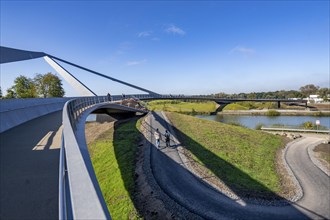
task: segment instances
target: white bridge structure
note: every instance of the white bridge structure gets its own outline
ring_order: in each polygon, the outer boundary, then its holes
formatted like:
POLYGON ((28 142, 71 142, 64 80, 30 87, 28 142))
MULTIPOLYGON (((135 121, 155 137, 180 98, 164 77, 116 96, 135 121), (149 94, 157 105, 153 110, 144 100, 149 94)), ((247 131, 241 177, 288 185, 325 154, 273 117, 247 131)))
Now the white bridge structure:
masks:
MULTIPOLYGON (((63 129, 61 146, 60 151, 58 183, 58 212, 55 218, 64 219, 112 219, 107 208, 95 175, 85 140, 84 126, 87 116, 93 112, 103 110, 110 115, 113 114, 125 114, 132 115, 136 113, 146 114, 147 110, 119 104, 123 98, 133 98, 142 100, 163 99, 199 99, 212 100, 223 106, 230 103, 240 101, 284 102, 297 103, 305 102, 301 100, 269 99, 257 100, 259 99, 217 99, 213 97, 201 96, 186 96, 162 95, 144 88, 113 78, 48 54, 41 52, 35 52, 15 49, 1 46, 1 64, 38 58, 42 57, 67 81, 84 97, 68 98, 61 98, 14 100, 0 100, 0 112, 1 122, 0 135, 11 129, 19 126, 23 123, 50 113, 62 110, 62 121, 63 129), (147 94, 142 95, 140 94, 121 96, 112 96, 110 101, 108 96, 98 96, 76 77, 60 65, 58 61, 68 64, 105 78, 139 90, 147 94)), ((7 203, 2 193, 1 201, 4 205, 7 203)), ((5 173, 10 172, 9 167, 7 171, 2 167, 5 173)), ((51 216, 41 216, 40 218, 47 218, 51 216)), ((11 217, 4 214, 0 217, 11 217)), ((1 184, 5 184, 5 180, 1 180, 1 184)))
MULTIPOLYGON (((113 78, 87 69, 41 52, 35 52, 19 50, 6 47, 1 47, 1 64, 38 58, 42 57, 70 84, 85 97, 69 98, 29 99, 23 100, 1 100, 1 107, 0 111, 1 121, 1 125, 0 132, 4 132, 25 122, 56 111, 62 110, 62 119, 63 129, 59 163, 58 219, 111 219, 110 214, 107 208, 95 175, 85 140, 84 124, 88 115, 96 110, 103 109, 107 109, 109 114, 146 113, 146 111, 132 107, 123 105, 116 101, 120 100, 122 96, 113 96, 110 101, 108 96, 98 96, 78 79, 59 64, 56 59, 61 61, 78 67, 131 87, 138 89, 153 95, 157 94, 145 89, 113 78)), ((45 219, 51 216, 44 216, 45 219)))

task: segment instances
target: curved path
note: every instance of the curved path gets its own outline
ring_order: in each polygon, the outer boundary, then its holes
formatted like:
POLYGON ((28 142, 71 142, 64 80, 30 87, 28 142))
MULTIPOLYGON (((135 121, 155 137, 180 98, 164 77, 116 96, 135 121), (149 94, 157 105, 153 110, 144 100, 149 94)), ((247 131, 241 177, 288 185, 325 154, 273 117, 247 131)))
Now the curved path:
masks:
MULTIPOLYGON (((165 193, 178 203, 190 211, 206 219, 310 219, 319 219, 330 218, 329 207, 330 207, 329 198, 330 179, 312 163, 308 156, 306 148, 311 145, 315 144, 319 140, 314 138, 306 138, 297 142, 290 147, 287 152, 287 160, 289 164, 293 169, 295 174, 301 183, 304 193, 304 197, 295 203, 280 207, 268 206, 263 206, 252 204, 247 201, 239 202, 233 200, 220 192, 216 191, 200 180, 186 169, 176 149, 172 148, 169 149, 164 147, 164 143, 161 143, 161 151, 152 146, 150 158, 151 163, 151 168, 156 181, 165 193)), ((159 128, 161 133, 164 133, 165 129, 169 130, 168 125, 161 112, 153 112, 149 122, 152 128, 159 128)), ((153 135, 151 135, 151 142, 154 143, 153 135)))
POLYGON ((327 218, 330 219, 330 178, 320 169, 314 164, 309 156, 308 152, 308 148, 315 146, 320 144, 320 138, 312 137, 306 137, 295 143, 289 147, 286 154, 286 158, 287 162, 300 183, 303 190, 303 195, 302 199, 297 202, 297 205, 306 208, 327 218))
POLYGON ((52 113, 24 123, 0 134, 0 219, 58 219, 58 187, 59 151, 61 140, 62 111, 52 113))

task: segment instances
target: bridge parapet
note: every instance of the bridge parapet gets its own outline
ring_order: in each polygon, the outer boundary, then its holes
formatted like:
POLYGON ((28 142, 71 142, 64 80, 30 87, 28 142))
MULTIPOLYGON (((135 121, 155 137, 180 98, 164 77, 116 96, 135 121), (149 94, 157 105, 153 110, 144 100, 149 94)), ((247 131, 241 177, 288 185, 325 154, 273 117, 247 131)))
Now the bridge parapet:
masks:
POLYGON ((61 110, 66 102, 72 98, 32 98, 30 99, 6 99, 0 100, 0 116, 1 120, 0 133, 28 121, 50 113, 61 110))
POLYGON ((85 140, 84 135, 81 135, 81 130, 85 130, 81 122, 80 124, 82 116, 88 112, 87 110, 101 103, 110 103, 106 96, 97 96, 95 97, 87 97, 74 99, 67 102, 66 103, 63 109, 63 126, 62 143, 60 156, 59 173, 59 219, 111 219, 110 215, 108 211, 96 179, 89 155, 87 146, 82 144, 85 140))
POLYGON ((133 107, 122 105, 117 101, 121 100, 119 96, 111 97, 112 101, 109 100, 107 96, 98 96, 94 97, 87 97, 74 99, 67 102, 64 107, 63 112, 63 126, 62 143, 60 156, 59 179, 59 219, 112 219, 106 205, 96 178, 88 150, 85 139, 85 132, 84 128, 85 120, 90 113, 101 108, 111 108, 119 111, 140 112, 146 112, 133 107))

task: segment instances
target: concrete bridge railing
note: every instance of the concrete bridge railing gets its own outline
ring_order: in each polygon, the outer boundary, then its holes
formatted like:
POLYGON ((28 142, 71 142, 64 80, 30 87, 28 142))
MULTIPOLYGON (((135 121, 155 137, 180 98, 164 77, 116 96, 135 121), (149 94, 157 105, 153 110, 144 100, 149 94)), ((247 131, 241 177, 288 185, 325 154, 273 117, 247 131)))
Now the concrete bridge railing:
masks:
POLYGON ((28 121, 50 113, 61 110, 65 103, 71 98, 32 98, 30 99, 6 99, 0 100, 0 118, 1 120, 0 133, 28 121))
MULTIPOLYGON (((129 102, 126 106, 114 101, 110 102, 106 96, 100 97, 88 97, 71 100, 66 103, 63 109, 63 125, 62 144, 60 153, 59 182, 59 219, 112 219, 106 205, 96 178, 90 157, 85 139, 85 121, 88 115, 92 112, 102 108, 115 110, 119 112, 138 112, 145 113, 144 110, 129 107, 129 102)), ((118 102, 120 97, 114 97, 118 102)))
POLYGON ((81 137, 77 131, 81 117, 87 109, 100 103, 108 102, 107 97, 88 97, 84 98, 79 98, 71 100, 65 103, 63 110, 63 125, 62 144, 60 153, 59 176, 59 219, 110 219, 110 215, 107 209, 96 179, 89 156, 87 149, 82 149, 79 145, 79 140, 81 137))

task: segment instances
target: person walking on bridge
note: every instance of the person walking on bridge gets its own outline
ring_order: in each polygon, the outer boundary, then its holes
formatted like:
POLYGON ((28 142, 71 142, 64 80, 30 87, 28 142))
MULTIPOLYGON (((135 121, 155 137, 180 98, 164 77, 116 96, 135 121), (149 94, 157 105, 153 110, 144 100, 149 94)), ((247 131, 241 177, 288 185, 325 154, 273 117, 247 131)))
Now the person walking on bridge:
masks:
POLYGON ((161 135, 158 128, 157 128, 155 132, 154 131, 154 135, 156 142, 156 148, 159 149, 161 135))
POLYGON ((107 96, 108 101, 111 102, 112 100, 110 93, 108 93, 107 96))
POLYGON ((165 135, 166 147, 170 147, 170 134, 167 129, 165 132, 165 133, 164 137, 165 135))

